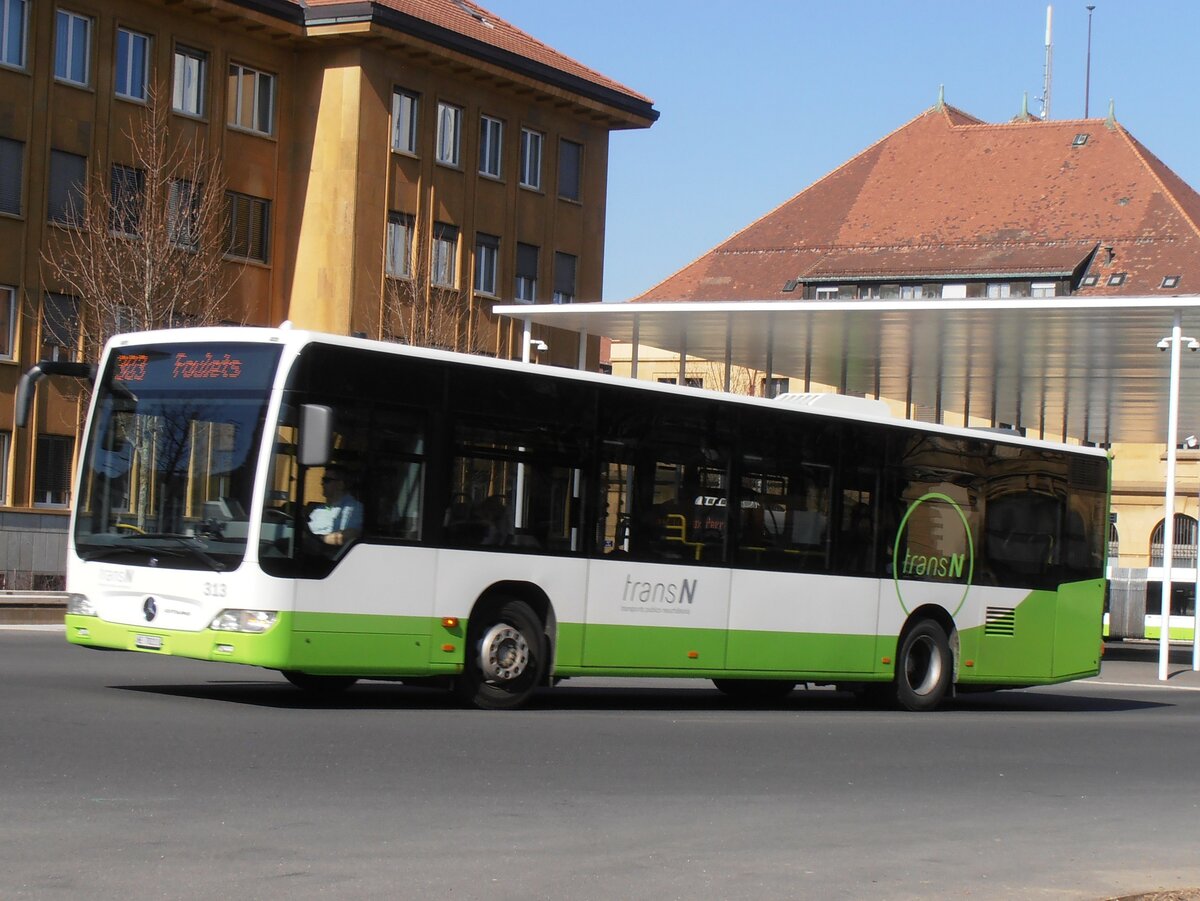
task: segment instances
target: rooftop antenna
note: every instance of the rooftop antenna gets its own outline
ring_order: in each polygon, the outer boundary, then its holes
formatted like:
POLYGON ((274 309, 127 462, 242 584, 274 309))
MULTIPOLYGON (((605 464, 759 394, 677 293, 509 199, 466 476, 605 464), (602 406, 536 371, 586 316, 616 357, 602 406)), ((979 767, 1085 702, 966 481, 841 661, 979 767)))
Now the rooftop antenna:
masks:
POLYGON ((1047 6, 1045 42, 1045 58, 1043 83, 1041 119, 1045 120, 1049 119, 1051 103, 1052 55, 1052 5, 1047 6))
POLYGON ((1087 119, 1089 115, 1090 89, 1090 66, 1092 35, 1092 16, 1096 5, 1087 5, 1088 17, 1087 45, 1085 78, 1085 103, 1084 118, 1087 119))

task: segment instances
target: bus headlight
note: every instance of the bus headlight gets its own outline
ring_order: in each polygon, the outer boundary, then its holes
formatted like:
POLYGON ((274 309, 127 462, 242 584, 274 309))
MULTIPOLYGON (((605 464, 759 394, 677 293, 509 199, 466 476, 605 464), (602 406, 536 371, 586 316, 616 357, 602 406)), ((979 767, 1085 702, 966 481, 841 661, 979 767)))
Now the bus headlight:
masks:
POLYGON ((213 630, 254 633, 263 633, 270 629, 274 624, 277 618, 277 613, 273 611, 245 610, 234 610, 222 610, 211 622, 209 628, 213 630))
POLYGON ((90 616, 96 616, 97 612, 95 606, 86 595, 72 593, 67 596, 67 614, 73 615, 90 616))

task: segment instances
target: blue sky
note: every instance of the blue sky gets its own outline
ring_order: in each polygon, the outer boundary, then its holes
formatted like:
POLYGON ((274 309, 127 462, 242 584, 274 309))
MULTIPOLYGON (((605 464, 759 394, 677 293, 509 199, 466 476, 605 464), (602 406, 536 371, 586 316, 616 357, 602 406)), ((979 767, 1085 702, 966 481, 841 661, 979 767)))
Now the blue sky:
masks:
MULTIPOLYGON (((604 300, 624 300, 641 293, 933 105, 943 84, 947 102, 985 121, 1003 122, 1018 114, 1026 91, 1031 112, 1041 113, 1046 5, 1042 0, 844 0, 741 0, 735 3, 691 0, 480 0, 486 8, 535 37, 654 100, 661 119, 649 130, 614 133, 611 139, 604 300)), ((1200 79, 1194 57, 1200 30, 1200 3, 1195 0, 1095 0, 1092 27, 1090 116, 1104 117, 1112 97, 1118 121, 1190 184, 1200 190, 1200 79)), ((1051 119, 1075 119, 1083 116, 1088 17, 1086 2, 1055 2, 1051 119)))

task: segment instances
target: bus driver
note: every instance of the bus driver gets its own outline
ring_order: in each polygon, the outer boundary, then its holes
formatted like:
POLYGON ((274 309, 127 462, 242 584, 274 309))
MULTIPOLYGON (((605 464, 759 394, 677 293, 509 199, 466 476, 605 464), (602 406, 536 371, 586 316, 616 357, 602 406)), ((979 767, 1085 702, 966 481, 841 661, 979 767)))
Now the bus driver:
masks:
POLYGON ((362 503, 348 491, 346 471, 338 466, 328 466, 322 479, 326 503, 313 509, 309 515, 309 531, 326 545, 340 546, 352 543, 362 532, 363 512, 362 503))

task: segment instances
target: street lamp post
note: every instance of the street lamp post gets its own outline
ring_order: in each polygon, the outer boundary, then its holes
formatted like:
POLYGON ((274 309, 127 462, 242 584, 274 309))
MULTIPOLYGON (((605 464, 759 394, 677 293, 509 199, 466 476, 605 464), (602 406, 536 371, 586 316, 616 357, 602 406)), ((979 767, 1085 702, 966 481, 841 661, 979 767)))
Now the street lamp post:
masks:
POLYGON ((1159 679, 1164 681, 1168 678, 1170 615, 1174 550, 1174 525, 1177 453, 1177 437, 1181 350, 1184 340, 1191 351, 1200 350, 1200 341, 1182 335, 1182 312, 1177 310, 1174 315, 1172 333, 1158 342, 1158 349, 1171 351, 1167 435, 1167 480, 1165 493, 1162 592, 1160 634, 1159 679))

